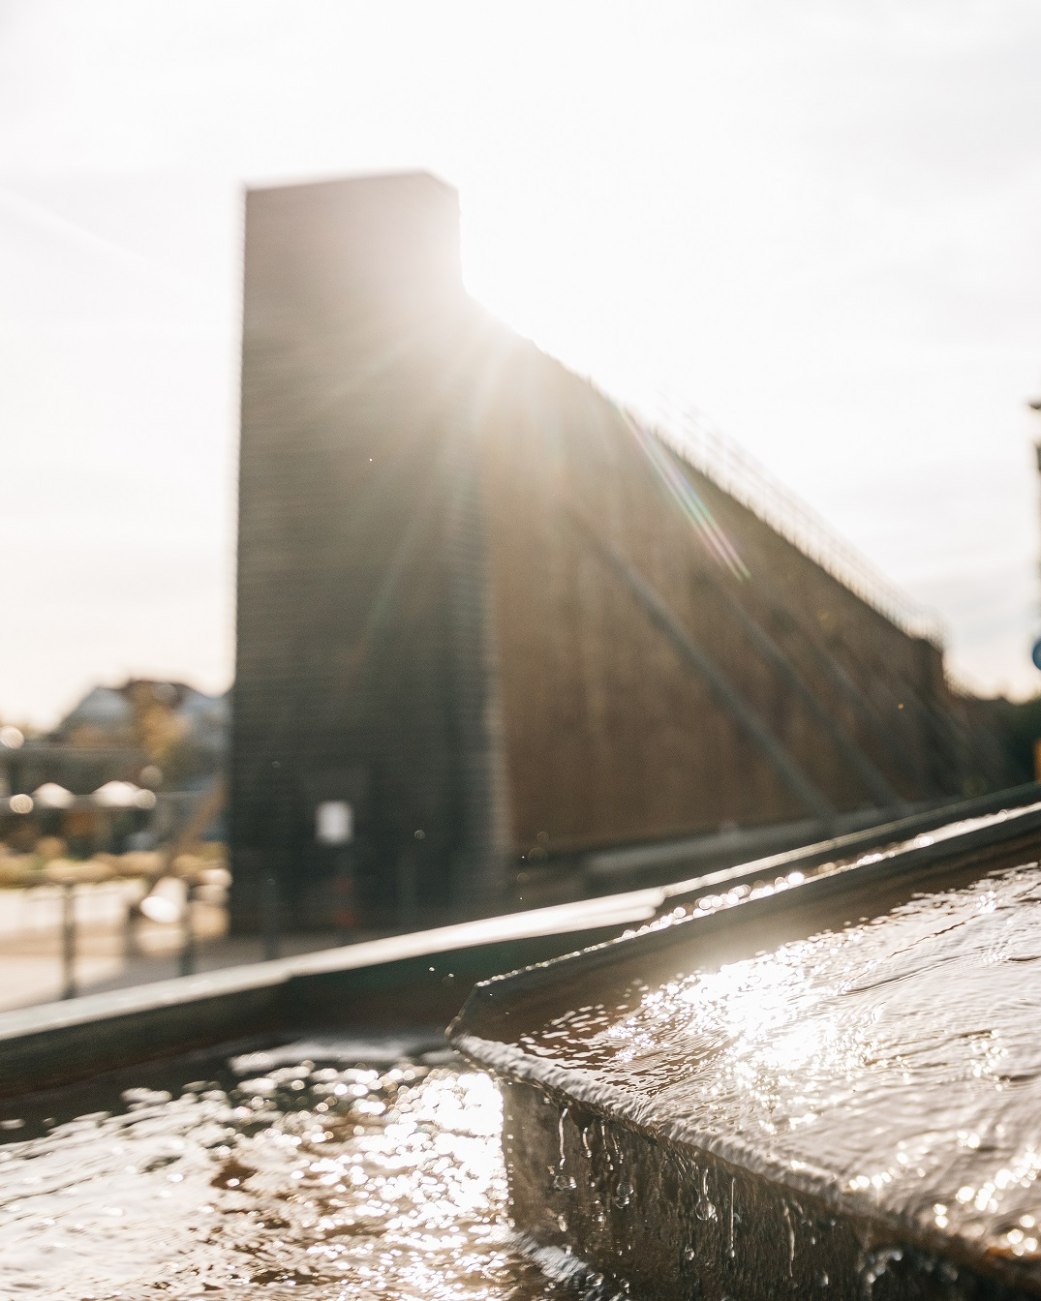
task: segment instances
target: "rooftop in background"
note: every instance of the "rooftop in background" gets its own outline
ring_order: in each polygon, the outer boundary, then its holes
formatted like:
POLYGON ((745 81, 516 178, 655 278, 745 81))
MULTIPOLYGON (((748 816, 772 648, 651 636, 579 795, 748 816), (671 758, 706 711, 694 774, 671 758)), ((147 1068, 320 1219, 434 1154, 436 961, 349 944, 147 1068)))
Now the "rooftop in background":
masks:
POLYGON ((136 678, 117 686, 99 684, 88 691, 51 732, 9 746, 0 735, 0 778, 13 794, 30 793, 46 782, 55 782, 77 795, 86 795, 107 781, 132 781, 143 786, 171 790, 193 787, 222 767, 227 750, 230 721, 230 695, 211 696, 184 682, 136 678))
POLYGON ((224 731, 229 723, 229 695, 211 696, 183 682, 137 678, 131 678, 120 686, 96 685, 76 704, 47 736, 46 740, 66 742, 87 748, 140 741, 143 727, 147 732, 149 718, 154 723, 158 715, 183 720, 184 728, 195 733, 198 737, 224 731))

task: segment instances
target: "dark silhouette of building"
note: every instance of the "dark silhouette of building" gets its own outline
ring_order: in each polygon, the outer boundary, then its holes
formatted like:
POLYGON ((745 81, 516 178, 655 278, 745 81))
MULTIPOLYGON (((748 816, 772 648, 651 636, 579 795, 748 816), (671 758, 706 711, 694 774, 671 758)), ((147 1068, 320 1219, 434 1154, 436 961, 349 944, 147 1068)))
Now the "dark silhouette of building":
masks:
POLYGON ((849 810, 885 810, 1002 782, 1001 764, 947 687, 939 646, 905 628, 785 537, 666 441, 538 349, 490 319, 461 290, 456 195, 432 176, 405 174, 254 191, 247 195, 236 682, 232 750, 233 923, 248 930, 275 901, 294 925, 461 915, 501 904, 506 873, 522 859, 562 862, 598 848, 811 818, 824 829, 849 810))

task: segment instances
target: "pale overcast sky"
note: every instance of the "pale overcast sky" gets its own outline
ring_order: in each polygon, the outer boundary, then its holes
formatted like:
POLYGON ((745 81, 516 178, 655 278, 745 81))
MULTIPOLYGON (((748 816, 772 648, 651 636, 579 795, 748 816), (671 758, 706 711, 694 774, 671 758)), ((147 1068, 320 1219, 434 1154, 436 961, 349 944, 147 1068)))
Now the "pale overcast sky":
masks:
POLYGON ((1041 684, 1028 652, 1041 627, 1040 510, 1031 446, 1041 422, 1024 404, 1041 393, 1041 10, 1036 0, 706 0, 322 3, 303 0, 0 0, 0 427, 3 431, 0 718, 49 724, 91 684, 135 673, 182 677, 214 691, 230 684, 242 186, 400 168, 428 168, 460 189, 468 284, 496 313, 624 398, 694 407, 743 445, 901 587, 941 616, 954 673, 983 691, 1033 692, 1041 684))

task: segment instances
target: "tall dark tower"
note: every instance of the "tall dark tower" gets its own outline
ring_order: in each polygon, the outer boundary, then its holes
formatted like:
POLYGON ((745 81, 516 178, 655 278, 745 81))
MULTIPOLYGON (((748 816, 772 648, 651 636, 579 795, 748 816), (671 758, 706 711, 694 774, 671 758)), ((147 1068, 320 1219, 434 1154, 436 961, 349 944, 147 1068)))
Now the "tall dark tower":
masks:
POLYGON ((460 284, 457 195, 432 176, 417 174, 347 180, 249 192, 246 207, 236 673, 232 765, 233 927, 253 930, 274 893, 286 925, 322 927, 359 910, 373 922, 404 922, 475 910, 497 893, 503 831, 494 796, 498 745, 490 683, 480 496, 455 374, 474 311, 460 284))

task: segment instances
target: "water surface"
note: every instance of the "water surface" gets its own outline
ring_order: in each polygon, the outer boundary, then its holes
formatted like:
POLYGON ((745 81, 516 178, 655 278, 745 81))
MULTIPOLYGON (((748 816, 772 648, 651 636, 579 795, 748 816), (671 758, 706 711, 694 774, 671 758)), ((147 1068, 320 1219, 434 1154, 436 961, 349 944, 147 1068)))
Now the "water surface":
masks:
POLYGON ((52 1298, 56 1301, 201 1301, 206 1297, 262 1297, 274 1301, 411 1301, 544 1301, 588 1295, 560 1259, 555 1282, 520 1252, 505 1214, 505 1180, 500 1147, 501 1107, 496 1089, 485 1074, 427 1058, 373 1068, 344 1062, 349 1046, 332 1060, 281 1053, 253 1055, 230 1061, 216 1075, 164 1088, 129 1088, 113 1109, 39 1122, 9 1116, 0 1135, 0 1255, 4 1297, 52 1298))

